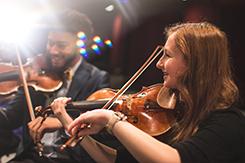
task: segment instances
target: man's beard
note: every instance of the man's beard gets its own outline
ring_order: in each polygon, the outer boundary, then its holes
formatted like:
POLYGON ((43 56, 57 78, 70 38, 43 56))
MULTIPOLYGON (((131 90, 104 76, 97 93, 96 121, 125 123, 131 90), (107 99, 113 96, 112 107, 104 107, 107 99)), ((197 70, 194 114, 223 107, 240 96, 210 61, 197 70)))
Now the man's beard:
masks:
POLYGON ((72 63, 76 56, 76 54, 74 54, 70 56, 65 58, 65 64, 61 67, 57 67, 53 66, 51 59, 51 55, 48 53, 46 53, 46 61, 48 69, 48 71, 57 75, 61 77, 63 77, 64 73, 65 70, 70 67, 71 63, 72 63))

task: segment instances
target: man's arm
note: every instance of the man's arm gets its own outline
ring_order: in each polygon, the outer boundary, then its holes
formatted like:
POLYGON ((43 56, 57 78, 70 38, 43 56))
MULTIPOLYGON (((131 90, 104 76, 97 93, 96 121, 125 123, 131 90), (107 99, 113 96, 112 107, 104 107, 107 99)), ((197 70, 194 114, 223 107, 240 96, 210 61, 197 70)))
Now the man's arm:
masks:
MULTIPOLYGON (((1 147, 0 151, 0 155, 5 154, 9 152, 16 147, 17 147, 19 141, 18 137, 13 134, 12 130, 26 124, 29 120, 29 115, 26 103, 25 95, 22 88, 15 94, 14 98, 9 101, 6 106, 0 109, 0 147, 1 147)), ((30 89, 30 93, 33 100, 33 104, 35 105, 41 104, 43 97, 39 95, 32 89, 30 89), (39 96, 39 99, 35 98, 39 96)))

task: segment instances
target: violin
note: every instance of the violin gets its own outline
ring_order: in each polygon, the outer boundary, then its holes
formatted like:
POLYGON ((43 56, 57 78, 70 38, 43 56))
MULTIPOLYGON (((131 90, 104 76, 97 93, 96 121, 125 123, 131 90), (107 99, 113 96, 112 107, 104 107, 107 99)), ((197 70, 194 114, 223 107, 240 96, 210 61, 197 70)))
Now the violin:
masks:
MULTIPOLYGON (((159 96, 159 92, 168 92, 166 91, 162 91, 162 84, 157 84, 147 87, 143 87, 140 91, 134 94, 126 94, 120 97, 113 105, 112 110, 121 112, 127 116, 127 121, 132 124, 136 127, 142 130, 152 136, 157 136, 162 134, 168 131, 171 127, 174 122, 175 124, 175 112, 174 108, 175 103, 172 101, 167 103, 171 103, 171 105, 164 105, 169 107, 168 108, 164 108, 159 105, 157 101, 159 96)), ((108 88, 104 88, 95 92, 88 97, 86 101, 82 101, 68 102, 65 108, 70 111, 78 111, 83 112, 94 109, 103 107, 107 101, 116 94, 117 90, 112 89, 108 88)), ((36 115, 47 117, 46 113, 47 114, 52 114, 51 106, 49 106, 45 108, 36 107, 35 111, 36 115)), ((171 96, 169 97, 164 97, 173 100, 171 96)))
MULTIPOLYGON (((28 86, 32 86, 36 91, 48 92, 52 92, 57 90, 63 85, 62 80, 58 76, 51 72, 47 71, 47 67, 45 63, 45 60, 43 56, 39 55, 39 56, 35 57, 32 61, 28 62, 24 65, 23 66, 25 72, 25 76, 28 86)), ((22 82, 20 77, 19 74, 19 67, 17 66, 1 63, 0 66, 0 95, 8 95, 13 93, 17 91, 20 86, 22 86, 22 82)))
MULTIPOLYGON (((145 98, 145 101, 138 97, 145 97, 146 92, 143 92, 144 89, 140 92, 134 95, 126 96, 122 94, 136 81, 136 80, 146 69, 164 50, 163 46, 159 45, 156 48, 150 56, 146 61, 128 81, 124 84, 122 88, 121 88, 106 102, 101 109, 111 109, 115 103, 122 99, 122 105, 121 109, 118 108, 114 110, 123 112, 129 117, 128 121, 137 127, 147 132, 152 135, 157 135, 166 132, 175 120, 173 114, 167 114, 171 116, 165 116, 166 113, 161 107, 171 106, 168 108, 175 108, 175 104, 177 98, 174 92, 166 91, 162 89, 167 89, 166 87, 159 86, 151 90, 157 90, 152 94, 151 98, 145 98), (134 103, 132 99, 137 99, 140 101, 134 103), (160 103, 160 107, 155 107, 158 101, 160 103), (163 95, 167 96, 163 98, 160 98, 163 95), (162 95, 159 95, 159 90, 162 95), (165 98, 170 99, 165 101, 165 98), (164 125, 157 125, 159 124, 166 124, 164 125), (133 105, 135 108, 137 109, 133 109, 133 105), (159 97, 159 100, 157 98, 159 97)), ((61 151, 68 147, 72 147, 79 143, 84 137, 80 137, 76 134, 69 139, 65 144, 60 147, 61 151)), ((40 107, 36 110, 43 110, 40 107)), ((113 91, 109 93, 109 94, 113 94, 113 91)), ((91 125, 89 124, 86 126, 88 127, 91 125)))

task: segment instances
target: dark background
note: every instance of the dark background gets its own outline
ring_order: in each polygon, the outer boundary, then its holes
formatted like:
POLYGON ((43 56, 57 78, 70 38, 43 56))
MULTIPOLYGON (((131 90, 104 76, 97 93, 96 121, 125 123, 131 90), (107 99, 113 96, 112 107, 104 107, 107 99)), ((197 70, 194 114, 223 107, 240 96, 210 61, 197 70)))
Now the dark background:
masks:
MULTIPOLYGON (((207 21, 214 23, 224 31, 225 31, 229 39, 231 56, 231 62, 233 62, 234 77, 238 85, 243 103, 245 98, 245 64, 244 49, 245 27, 244 18, 245 2, 242 0, 190 0, 183 1, 179 0, 129 0, 113 1, 116 8, 112 13, 106 13, 104 10, 104 6, 109 5, 108 1, 96 0, 94 1, 88 0, 87 5, 93 7, 83 7, 83 2, 78 2, 80 7, 80 11, 87 13, 93 21, 97 31, 112 38, 113 42, 113 47, 110 51, 106 66, 100 66, 106 69, 112 74, 112 86, 119 89, 138 69, 144 62, 148 58, 150 54, 158 44, 164 44, 164 40, 163 29, 170 24, 186 21, 192 22, 207 21)), ((162 82, 162 73, 155 68, 156 60, 140 77, 131 87, 132 90, 139 90, 143 86, 151 85, 158 82, 162 82)))
MULTIPOLYGON (((164 40, 163 29, 168 25, 179 22, 197 22, 206 20, 215 24, 228 34, 227 35, 230 42, 231 61, 233 61, 234 77, 239 87, 243 103, 245 96, 245 67, 244 46, 245 30, 244 16, 245 4, 244 0, 155 0, 53 0, 31 1, 22 1, 32 7, 40 8, 48 5, 57 8, 64 8, 66 7, 73 8, 88 15, 91 19, 95 28, 95 34, 100 36, 105 39, 108 38, 112 40, 113 44, 113 48, 106 48, 101 55, 92 57, 88 60, 99 67, 106 70, 112 74, 111 83, 113 88, 119 88, 133 75, 149 56, 150 54, 158 44, 164 44, 164 40), (105 11, 105 7, 111 4, 114 4, 114 10, 110 12, 105 11)), ((162 82, 162 75, 160 71, 155 68, 156 60, 139 78, 130 88, 131 91, 140 90, 142 86, 148 86, 157 83, 162 82)), ((35 34, 30 38, 28 46, 29 50, 24 56, 34 55, 43 51, 45 43, 45 33, 35 31, 35 34)))

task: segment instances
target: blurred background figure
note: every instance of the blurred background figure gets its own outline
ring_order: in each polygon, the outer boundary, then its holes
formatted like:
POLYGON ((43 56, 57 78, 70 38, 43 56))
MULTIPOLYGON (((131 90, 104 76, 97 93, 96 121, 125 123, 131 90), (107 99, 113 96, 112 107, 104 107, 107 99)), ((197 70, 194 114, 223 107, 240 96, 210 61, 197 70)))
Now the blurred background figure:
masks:
MULTIPOLYGON (((83 32, 86 33, 87 42, 89 41, 93 31, 92 23, 87 16, 75 10, 69 9, 63 9, 65 10, 58 11, 53 15, 46 16, 44 27, 47 31, 47 36, 46 48, 43 54, 36 56, 27 75, 27 79, 35 76, 35 73, 31 74, 39 65, 40 69, 36 72, 40 77, 47 72, 48 73, 53 75, 53 79, 59 79, 62 83, 48 91, 44 88, 37 89, 38 83, 29 88, 33 108, 30 108, 26 101, 28 97, 21 86, 13 98, 1 109, 0 116, 0 132, 5 134, 1 134, 1 154, 7 154, 10 152, 8 148, 13 147, 11 144, 13 143, 12 137, 8 137, 4 135, 11 135, 10 131, 19 127, 23 127, 23 140, 20 145, 21 148, 16 150, 17 156, 12 162, 90 162, 90 158, 83 152, 81 148, 74 148, 69 151, 60 151, 59 148, 67 140, 68 136, 64 131, 58 119, 52 116, 48 116, 48 117, 37 115, 33 117, 30 110, 38 106, 45 107, 55 98, 62 96, 70 96, 74 101, 84 100, 95 91, 109 86, 109 76, 107 72, 99 69, 86 61, 80 53, 77 43, 80 38, 77 33, 83 32), (4 142, 12 142, 8 144, 4 142)), ((80 113, 76 111, 77 112, 70 112, 71 116, 75 118, 80 113)), ((46 81, 46 85, 51 85, 51 82, 46 81)), ((114 139, 110 136, 108 141, 112 141, 114 139)), ((35 81, 34 78, 29 81, 35 81)), ((28 59, 23 58, 24 61, 28 59)))

